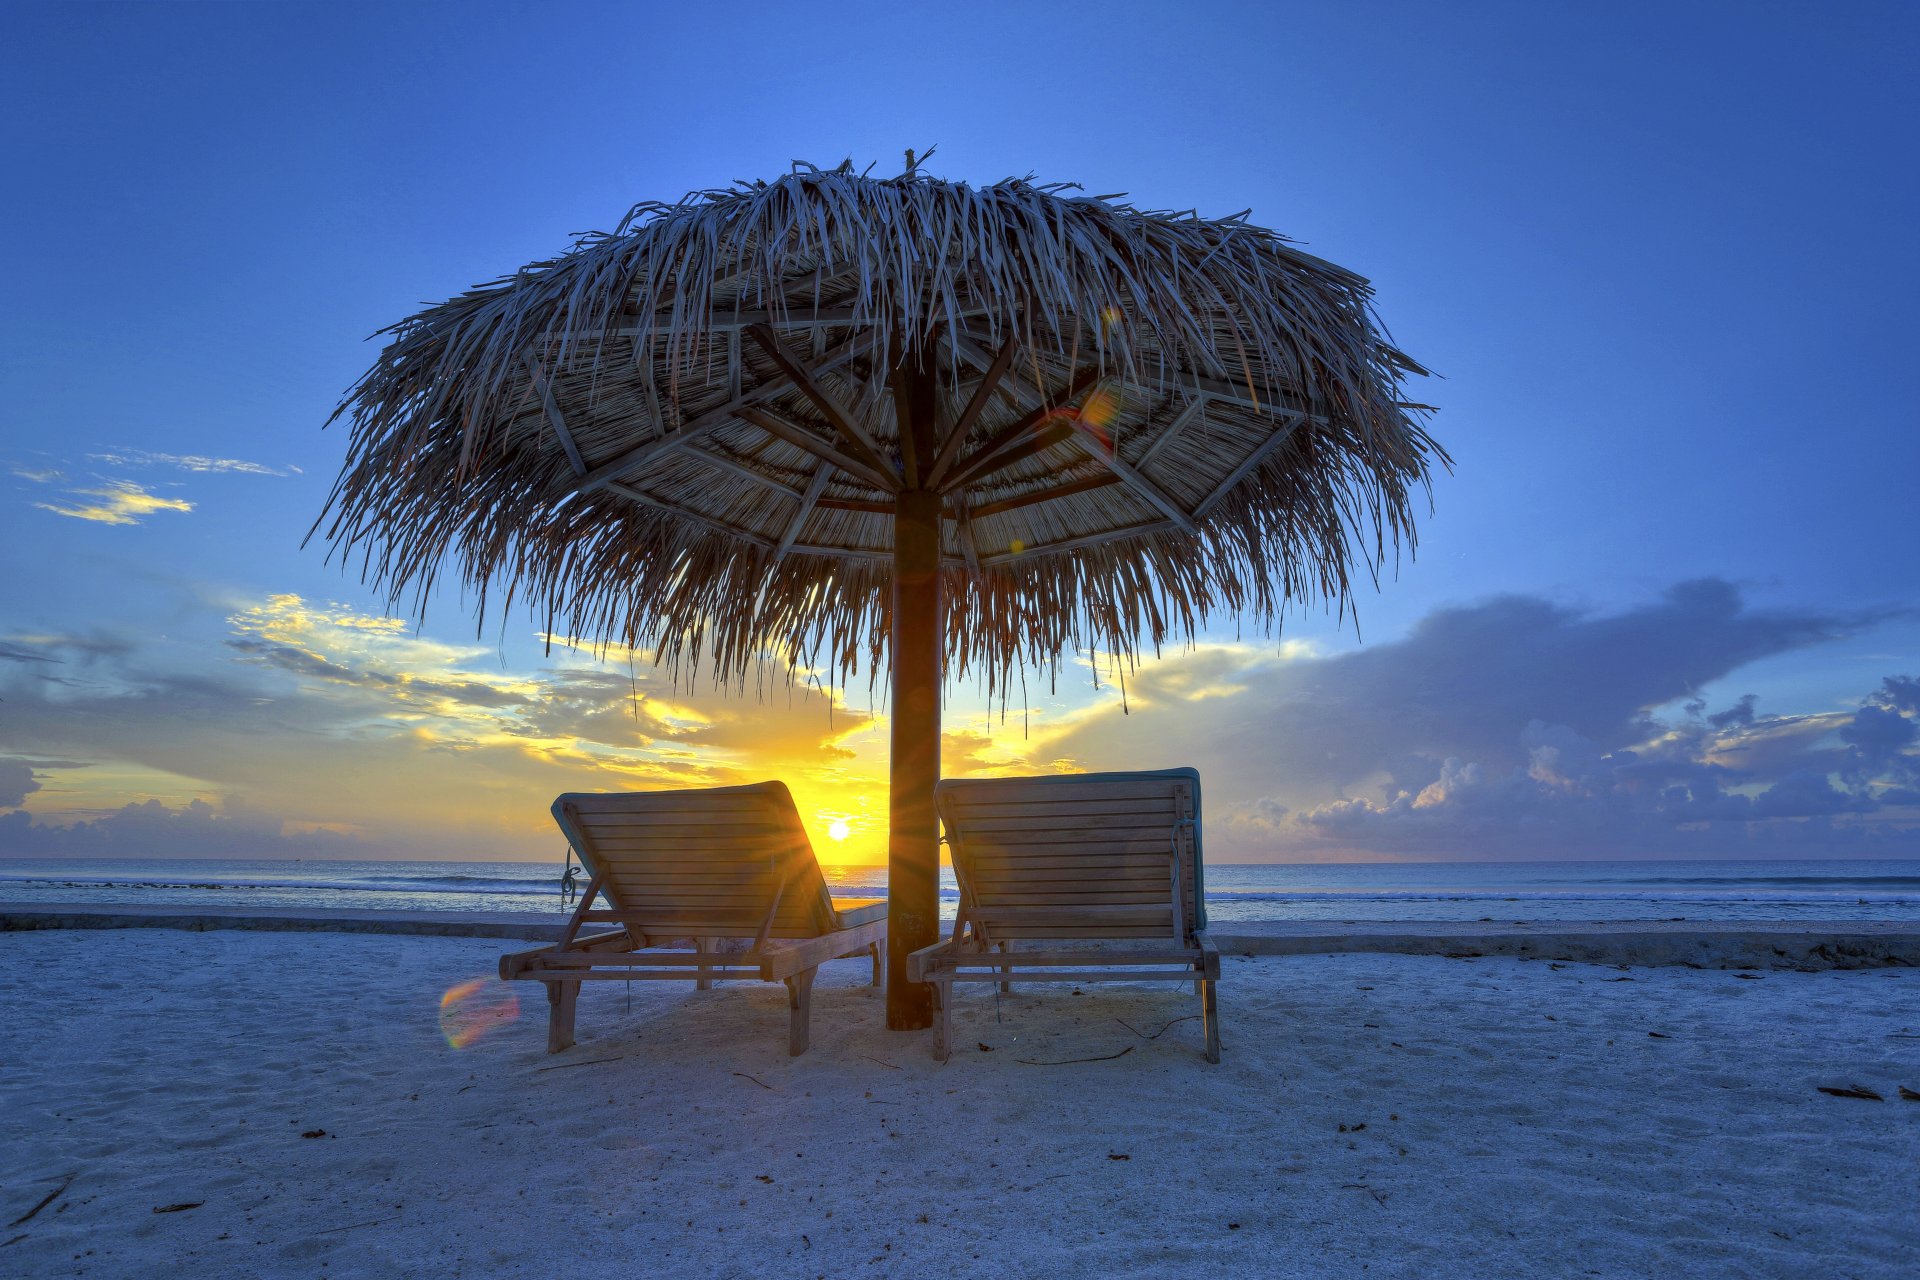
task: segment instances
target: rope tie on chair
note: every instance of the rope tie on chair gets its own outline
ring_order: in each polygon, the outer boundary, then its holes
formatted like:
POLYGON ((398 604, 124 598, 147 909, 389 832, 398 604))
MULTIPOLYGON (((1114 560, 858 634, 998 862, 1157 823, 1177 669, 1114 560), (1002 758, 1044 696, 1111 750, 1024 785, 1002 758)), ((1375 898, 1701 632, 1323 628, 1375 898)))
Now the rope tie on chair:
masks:
MULTIPOLYGON (((1170 830, 1170 859, 1171 887, 1174 897, 1176 918, 1173 923, 1176 934, 1184 933, 1186 926, 1185 914, 1188 906, 1182 883, 1182 867, 1180 838, 1181 830, 1195 828, 1196 822, 1192 816, 1176 816, 1170 830)), ((1196 902, 1193 907, 1197 917, 1198 906, 1196 902)))

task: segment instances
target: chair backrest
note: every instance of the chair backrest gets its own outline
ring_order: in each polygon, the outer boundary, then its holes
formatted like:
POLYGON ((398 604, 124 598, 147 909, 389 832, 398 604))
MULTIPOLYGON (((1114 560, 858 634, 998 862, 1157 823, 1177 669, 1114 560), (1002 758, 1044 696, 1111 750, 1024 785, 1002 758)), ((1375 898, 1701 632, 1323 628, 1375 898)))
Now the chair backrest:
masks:
POLYGON ((746 786, 681 791, 561 794, 551 811, 590 875, 598 875, 608 905, 632 928, 652 936, 757 937, 779 892, 780 896, 768 936, 780 938, 814 937, 837 927, 831 897, 789 791, 778 781, 746 786))
POLYGON ((989 941, 1023 938, 1162 938, 1186 943, 1204 922, 1199 833, 1200 795, 1197 771, 1181 769, 1134 773, 944 780, 935 793, 961 895, 960 913, 989 941))

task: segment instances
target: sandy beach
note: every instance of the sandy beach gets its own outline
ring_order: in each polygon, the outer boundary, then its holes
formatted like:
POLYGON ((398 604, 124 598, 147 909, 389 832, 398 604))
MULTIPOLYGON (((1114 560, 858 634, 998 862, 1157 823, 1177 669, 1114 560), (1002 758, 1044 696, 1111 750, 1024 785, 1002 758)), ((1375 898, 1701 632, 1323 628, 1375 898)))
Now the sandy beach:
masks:
POLYGON ((444 992, 490 973, 503 944, 489 939, 144 930, 12 934, 0 939, 8 1030, 0 1073, 0 1273, 22 1276, 147 1274, 163 1263, 195 1276, 567 1275, 611 1260, 702 1275, 1731 1275, 1911 1276, 1920 1248, 1911 1199, 1920 1152, 1920 1060, 1920 970, 1751 973, 1378 954, 1229 958, 1221 992, 1225 1063, 1201 1062, 1190 997, 1138 986, 973 992, 960 1005, 953 1061, 931 1062, 925 1034, 889 1035, 858 963, 828 965, 816 998, 814 1051, 785 1055, 783 993, 756 983, 706 991, 607 983, 583 997, 578 1047, 549 1058, 539 991, 520 989, 521 1012, 455 1049, 441 1030, 444 992), (1820 1086, 1870 1088, 1885 1102, 1827 1096, 1820 1086))

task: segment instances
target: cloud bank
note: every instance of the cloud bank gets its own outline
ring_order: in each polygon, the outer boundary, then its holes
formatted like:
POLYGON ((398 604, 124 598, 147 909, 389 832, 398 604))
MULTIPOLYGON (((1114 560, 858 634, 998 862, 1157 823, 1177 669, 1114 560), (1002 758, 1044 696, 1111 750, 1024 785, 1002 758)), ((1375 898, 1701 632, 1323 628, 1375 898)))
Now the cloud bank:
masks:
POLYGON ((1511 596, 1435 612, 1403 640, 1327 657, 1278 656, 1239 646, 1210 646, 1146 667, 1129 683, 1130 716, 1111 703, 1053 733, 1034 754, 1059 754, 1088 769, 1194 762, 1208 781, 1209 838, 1222 857, 1314 860, 1328 857, 1477 858, 1896 855, 1920 854, 1919 759, 1913 752, 1920 686, 1905 676, 1890 677, 1853 709, 1765 715, 1751 695, 1717 711, 1694 699, 1697 691, 1755 661, 1858 634, 1891 614, 1751 609, 1733 584, 1711 580, 1679 584, 1648 605, 1613 614, 1588 613, 1535 597, 1511 596))
POLYGON ((12 809, 24 804, 27 796, 40 789, 40 785, 31 766, 23 760, 0 759, 0 809, 12 809))
MULTIPOLYGON (((1005 722, 950 715, 943 759, 950 775, 1197 765, 1205 780, 1209 856, 1222 860, 1617 858, 1656 856, 1920 856, 1920 679, 1891 672, 1846 706, 1772 709, 1749 693, 1713 706, 1698 696, 1753 663, 1859 635, 1894 613, 1753 608, 1731 583, 1680 583, 1644 605, 1603 614, 1520 594, 1435 611, 1402 639, 1337 654, 1213 644, 1146 664, 1128 680, 1128 715, 1110 694, 1066 715, 1005 722)), ((673 690, 638 653, 632 669, 562 650, 541 670, 503 671, 494 650, 416 635, 405 622, 281 594, 237 606, 193 670, 169 665, 139 640, 107 635, 0 635, 0 811, 0 854, 218 852, 250 856, 545 856, 558 851, 545 806, 560 790, 711 786, 781 777, 793 787, 818 842, 832 818, 849 819, 859 838, 834 852, 872 859, 885 848, 885 720, 846 706, 837 690, 753 699, 673 690)))
POLYGON ((276 858, 368 856, 362 842, 350 835, 321 830, 289 831, 281 819, 235 806, 217 807, 198 799, 176 808, 150 800, 126 805, 111 814, 67 824, 39 823, 23 810, 0 814, 0 850, 12 856, 56 858, 77 857, 125 858, 196 857, 276 858))

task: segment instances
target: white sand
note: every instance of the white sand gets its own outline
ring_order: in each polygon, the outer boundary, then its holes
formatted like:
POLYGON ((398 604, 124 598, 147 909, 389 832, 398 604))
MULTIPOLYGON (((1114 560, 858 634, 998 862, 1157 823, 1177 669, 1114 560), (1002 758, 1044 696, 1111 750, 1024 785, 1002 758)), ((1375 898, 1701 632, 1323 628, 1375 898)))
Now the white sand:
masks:
POLYGON ((1033 988, 1002 1000, 977 987, 961 1003, 951 1064, 929 1061, 926 1034, 890 1035, 854 961, 831 965, 816 996, 814 1051, 789 1060, 781 989, 745 983, 706 993, 642 983, 588 988, 575 1050, 549 1059, 539 989, 522 985, 522 1017, 460 1051, 437 1028, 441 991, 491 970, 501 945, 486 940, 143 930, 0 935, 0 1224, 13 1222, 72 1175, 66 1190, 25 1224, 0 1228, 0 1275, 336 1276, 653 1274, 700 1275, 1755 1275, 1920 1275, 1920 1104, 1898 1098, 1897 1085, 1920 1089, 1920 970, 1735 973, 1371 954, 1229 960, 1221 996, 1226 1062, 1209 1069, 1190 1021, 1149 1042, 1136 1035, 1193 1012, 1193 997, 1147 987, 1033 988), (1816 1086, 1857 1084, 1879 1091, 1883 1103, 1826 1097, 1816 1086), (1115 1060, 1044 1067, 1023 1064, 1129 1049, 1115 1060))

